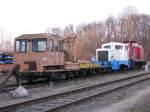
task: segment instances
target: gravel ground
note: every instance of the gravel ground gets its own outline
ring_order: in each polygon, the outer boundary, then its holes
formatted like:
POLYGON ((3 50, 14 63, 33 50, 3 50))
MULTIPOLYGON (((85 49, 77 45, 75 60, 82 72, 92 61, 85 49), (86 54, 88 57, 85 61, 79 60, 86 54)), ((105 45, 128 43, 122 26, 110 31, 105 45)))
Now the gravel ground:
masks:
POLYGON ((126 108, 122 108, 122 112, 150 112, 150 98, 149 100, 150 94, 150 88, 147 88, 146 92, 149 93, 143 96, 142 95, 139 101, 140 102, 135 102, 135 103, 128 107, 127 105, 126 108))
MULTIPOLYGON (((24 99, 28 99, 32 98, 35 94, 39 94, 39 95, 46 92, 50 92, 56 89, 64 88, 65 89, 73 87, 80 85, 88 84, 96 81, 103 82, 110 80, 113 80, 121 78, 126 77, 133 75, 134 75, 138 72, 136 71, 132 72, 118 73, 115 74, 115 73, 104 74, 102 75, 97 75, 88 77, 84 77, 70 80, 66 81, 61 81, 57 83, 55 83, 54 81, 53 86, 48 85, 50 84, 44 86, 30 89, 28 89, 29 93, 29 96, 25 98, 21 98, 24 99)), ((1 93, 0 96, 0 100, 1 102, 5 102, 15 100, 20 100, 18 99, 13 99, 10 94, 11 93, 1 93)))
POLYGON ((150 80, 146 80, 148 81, 142 82, 140 83, 132 86, 128 88, 128 87, 118 90, 114 92, 112 92, 108 94, 102 95, 104 96, 99 96, 95 98, 93 98, 89 100, 88 101, 73 105, 71 107, 67 107, 63 109, 60 111, 58 112, 150 112, 150 105, 149 107, 150 101, 149 97, 150 95, 150 80))
POLYGON ((132 96, 129 97, 117 103, 113 104, 108 107, 104 109, 102 109, 96 112, 149 112, 150 110, 150 105, 149 107, 150 102, 150 98, 149 100, 150 94, 150 87, 146 87, 146 88, 133 93, 132 96))
MULTIPOLYGON (((15 77, 10 77, 9 82, 8 80, 7 85, 15 84, 16 82, 16 81, 15 77)), ((1 72, 0 74, 0 83, 1 83, 5 80, 6 76, 7 75, 3 75, 1 72)))

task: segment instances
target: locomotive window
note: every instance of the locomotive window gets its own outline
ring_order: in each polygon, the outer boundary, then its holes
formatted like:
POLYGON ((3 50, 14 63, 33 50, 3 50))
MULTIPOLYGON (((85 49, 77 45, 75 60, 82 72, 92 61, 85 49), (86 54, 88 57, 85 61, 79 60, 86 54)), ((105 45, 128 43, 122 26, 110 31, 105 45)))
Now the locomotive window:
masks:
POLYGON ((55 51, 59 51, 59 42, 55 40, 54 43, 54 47, 55 51))
POLYGON ((52 53, 54 50, 54 44, 53 40, 50 40, 49 43, 49 48, 52 53))
POLYGON ((25 52, 29 51, 29 41, 25 40, 17 40, 16 43, 16 52, 25 52))
POLYGON ((111 49, 111 45, 106 45, 108 46, 104 46, 103 48, 111 49))
POLYGON ((63 52, 63 43, 60 41, 59 43, 60 51, 63 52))
POLYGON ((46 40, 32 40, 32 51, 46 51, 46 40))
POLYGON ((121 45, 115 45, 115 49, 122 50, 123 48, 123 46, 121 45))
POLYGON ((125 46, 125 50, 128 50, 128 46, 125 46))

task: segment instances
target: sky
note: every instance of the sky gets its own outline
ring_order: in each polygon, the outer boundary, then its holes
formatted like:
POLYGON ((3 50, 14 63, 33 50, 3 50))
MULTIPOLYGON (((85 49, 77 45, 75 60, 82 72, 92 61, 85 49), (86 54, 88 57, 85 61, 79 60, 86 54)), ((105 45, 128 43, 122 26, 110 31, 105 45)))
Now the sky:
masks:
POLYGON ((94 21, 98 21, 106 19, 109 15, 113 15, 116 17, 120 14, 121 14, 124 9, 129 6, 132 6, 138 9, 138 12, 141 13, 150 14, 150 1, 148 0, 0 0, 0 32, 2 32, 8 35, 9 34, 14 37, 18 36, 25 33, 44 33, 48 27, 58 27, 63 28, 68 25, 70 24, 74 24, 76 26, 83 23, 89 23, 94 21))

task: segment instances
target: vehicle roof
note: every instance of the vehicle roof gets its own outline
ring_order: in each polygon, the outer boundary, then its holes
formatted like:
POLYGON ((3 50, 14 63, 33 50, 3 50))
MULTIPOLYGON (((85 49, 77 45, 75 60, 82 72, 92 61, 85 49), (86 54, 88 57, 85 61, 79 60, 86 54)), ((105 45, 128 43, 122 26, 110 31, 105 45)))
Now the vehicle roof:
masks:
POLYGON ((111 42, 102 44, 103 46, 106 45, 116 44, 119 45, 123 45, 125 43, 115 42, 111 42))
POLYGON ((32 39, 45 38, 50 38, 54 39, 55 38, 60 39, 60 37, 56 35, 48 33, 39 33, 37 34, 24 34, 19 36, 15 38, 16 40, 19 39, 32 39))

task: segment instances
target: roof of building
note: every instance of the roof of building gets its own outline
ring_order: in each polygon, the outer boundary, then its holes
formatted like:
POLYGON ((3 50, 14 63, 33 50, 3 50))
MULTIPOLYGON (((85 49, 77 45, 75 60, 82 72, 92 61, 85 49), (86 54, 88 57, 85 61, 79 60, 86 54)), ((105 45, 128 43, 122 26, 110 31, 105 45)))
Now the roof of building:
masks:
POLYGON ((53 34, 47 33, 40 33, 36 34, 24 34, 17 37, 14 39, 29 39, 42 38, 59 38, 59 36, 53 34))

